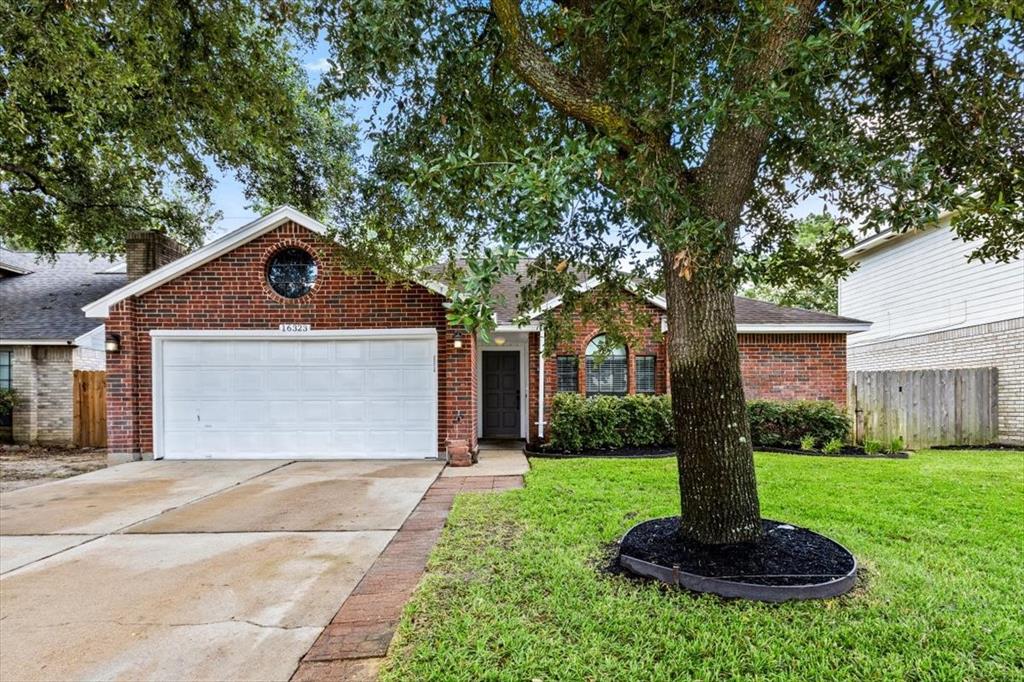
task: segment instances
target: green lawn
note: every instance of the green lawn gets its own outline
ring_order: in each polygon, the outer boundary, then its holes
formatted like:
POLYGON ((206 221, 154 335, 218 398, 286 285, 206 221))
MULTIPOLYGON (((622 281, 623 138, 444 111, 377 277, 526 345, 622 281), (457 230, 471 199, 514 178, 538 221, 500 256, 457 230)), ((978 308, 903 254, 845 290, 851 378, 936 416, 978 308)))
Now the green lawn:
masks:
POLYGON ((384 677, 390 680, 532 680, 835 679, 1024 680, 1024 453, 927 451, 914 454, 910 460, 857 460, 759 454, 757 460, 763 515, 820 530, 854 551, 861 565, 861 583, 852 593, 839 599, 776 605, 721 600, 609 575, 599 570, 608 545, 639 520, 676 512, 675 460, 533 460, 526 488, 498 494, 464 494, 458 498, 423 582, 406 611, 384 677))

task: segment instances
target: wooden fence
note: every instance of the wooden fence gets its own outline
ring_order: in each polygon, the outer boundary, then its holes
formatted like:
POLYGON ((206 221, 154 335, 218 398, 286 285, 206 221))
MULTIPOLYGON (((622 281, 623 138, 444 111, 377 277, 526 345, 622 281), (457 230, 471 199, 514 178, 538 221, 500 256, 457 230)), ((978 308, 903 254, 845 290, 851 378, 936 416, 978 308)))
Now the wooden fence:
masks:
POLYGON ((92 371, 74 370, 73 375, 73 437, 75 445, 81 447, 105 447, 107 442, 106 425, 106 373, 102 371, 92 371))
POLYGON ((977 445, 995 442, 998 434, 997 407, 998 374, 996 368, 971 368, 963 369, 895 371, 848 371, 848 407, 853 424, 855 441, 861 443, 866 439, 877 440, 887 444, 899 436, 908 448, 922 448, 934 445, 977 445))

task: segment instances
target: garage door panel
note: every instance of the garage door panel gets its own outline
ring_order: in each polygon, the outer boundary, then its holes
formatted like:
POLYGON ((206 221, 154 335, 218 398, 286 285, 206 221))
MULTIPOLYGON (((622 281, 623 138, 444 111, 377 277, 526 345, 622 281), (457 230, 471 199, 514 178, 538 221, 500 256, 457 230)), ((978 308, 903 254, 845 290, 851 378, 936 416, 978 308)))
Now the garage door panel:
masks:
POLYGON ((404 403, 404 421, 411 426, 423 426, 430 427, 436 416, 432 403, 427 400, 406 400, 404 403))
POLYGON ((432 341, 424 340, 416 340, 407 342, 402 345, 403 355, 403 359, 406 363, 419 364, 432 361, 434 349, 432 341))
POLYGON ((436 454, 436 387, 434 360, 436 342, 432 339, 169 339, 162 342, 162 455, 171 458, 294 457, 301 458, 428 457, 436 454))
POLYGON ((425 368, 413 368, 403 370, 402 377, 402 392, 418 394, 428 392, 432 389, 433 379, 433 371, 425 368))
POLYGON ((385 341, 375 341, 368 343, 368 361, 372 364, 391 364, 399 361, 402 356, 402 341, 383 340, 385 341))
POLYGON ((367 403, 368 411, 368 415, 366 421, 373 425, 386 424, 399 424, 402 420, 402 408, 401 401, 393 400, 372 400, 367 403))
POLYGON ((282 362, 295 363, 299 361, 299 342, 295 341, 275 341, 267 343, 267 357, 268 361, 278 363, 282 362))
POLYGON ((364 423, 366 416, 366 405, 364 400, 338 400, 334 402, 334 421, 340 425, 364 423))

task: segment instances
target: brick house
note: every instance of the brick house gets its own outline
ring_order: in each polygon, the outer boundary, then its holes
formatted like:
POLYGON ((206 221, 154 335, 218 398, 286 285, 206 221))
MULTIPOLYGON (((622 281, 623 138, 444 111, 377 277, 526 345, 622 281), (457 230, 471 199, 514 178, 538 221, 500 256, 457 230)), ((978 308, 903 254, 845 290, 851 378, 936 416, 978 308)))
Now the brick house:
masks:
MULTIPOLYGON (((370 272, 344 272, 324 225, 286 206, 146 275, 84 307, 87 315, 106 320, 107 339, 119 348, 108 354, 108 439, 111 458, 400 457, 435 457, 450 439, 468 439, 474 446, 479 437, 541 439, 551 395, 562 389, 593 393, 667 392, 662 299, 637 300, 635 305, 647 307, 656 323, 640 346, 613 350, 609 361, 594 363, 590 357, 602 331, 580 324, 574 342, 542 358, 540 316, 560 303, 554 298, 526 326, 512 324, 518 284, 514 275, 499 284, 507 302, 497 311, 498 327, 488 344, 447 324, 445 288, 434 282, 389 283, 370 272)), ((868 324, 827 314, 781 308, 749 299, 737 299, 738 324, 748 393, 753 397, 807 398, 845 401, 845 335, 866 329, 868 324)))
POLYGON ((0 440, 12 440, 18 443, 71 444, 73 440, 73 377, 76 370, 94 371, 105 369, 103 321, 87 318, 80 309, 84 304, 123 286, 127 280, 122 263, 78 253, 59 253, 52 261, 35 253, 0 249, 0 389, 15 389, 19 400, 12 414, 0 415, 0 440))

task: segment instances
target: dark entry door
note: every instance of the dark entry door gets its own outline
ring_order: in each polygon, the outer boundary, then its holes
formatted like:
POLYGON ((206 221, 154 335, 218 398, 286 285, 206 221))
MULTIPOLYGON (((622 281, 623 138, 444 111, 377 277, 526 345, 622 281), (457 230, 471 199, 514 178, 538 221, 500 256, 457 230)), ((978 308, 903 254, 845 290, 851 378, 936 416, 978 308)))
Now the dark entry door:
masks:
POLYGON ((482 433, 484 437, 520 438, 520 375, 518 351, 482 351, 482 433))

